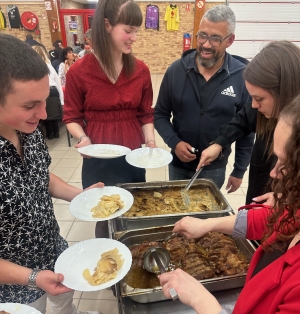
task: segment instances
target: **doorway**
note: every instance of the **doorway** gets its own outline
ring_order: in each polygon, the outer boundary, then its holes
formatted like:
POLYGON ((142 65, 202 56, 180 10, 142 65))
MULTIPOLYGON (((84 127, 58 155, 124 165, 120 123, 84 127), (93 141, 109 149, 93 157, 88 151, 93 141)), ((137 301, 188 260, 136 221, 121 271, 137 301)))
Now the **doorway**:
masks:
POLYGON ((66 47, 68 46, 73 47, 76 41, 79 41, 82 45, 85 42, 84 35, 87 30, 91 28, 94 13, 95 9, 60 9, 60 16, 62 36, 63 46, 66 47))

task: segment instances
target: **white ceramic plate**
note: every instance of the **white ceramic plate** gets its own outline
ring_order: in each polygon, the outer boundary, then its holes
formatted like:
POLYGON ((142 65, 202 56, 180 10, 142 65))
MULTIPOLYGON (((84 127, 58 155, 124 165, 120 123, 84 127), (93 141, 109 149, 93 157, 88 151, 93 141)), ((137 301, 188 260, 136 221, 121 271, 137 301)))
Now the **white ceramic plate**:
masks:
POLYGON ((133 166, 141 168, 157 168, 162 167, 167 165, 172 161, 173 157, 169 152, 163 149, 157 148, 151 148, 152 152, 151 152, 149 147, 144 147, 146 148, 142 148, 136 149, 128 153, 125 158, 127 162, 133 166))
POLYGON ((132 150, 127 147, 119 145, 107 144, 92 144, 87 146, 86 146, 79 148, 78 147, 78 152, 85 155, 96 158, 108 159, 117 158, 125 155, 131 151, 132 150))
POLYGON ((32 307, 31 307, 27 305, 16 303, 0 303, 0 311, 6 311, 10 313, 11 314, 41 314, 41 312, 32 307))
POLYGON ((72 289, 80 291, 95 291, 104 289, 109 287, 120 281, 127 273, 130 269, 132 262, 132 256, 130 251, 127 246, 120 242, 115 240, 103 238, 96 239, 92 239, 80 242, 73 245, 64 251, 58 258, 55 264, 55 272, 64 274, 64 279, 63 284, 72 289), (98 262, 101 257, 101 253, 117 248, 119 253, 124 261, 124 262, 121 268, 118 272, 117 277, 103 284, 96 286, 91 285, 83 278, 83 272, 87 267, 92 275, 98 262))
POLYGON ((74 198, 71 202, 69 208, 72 215, 79 219, 86 221, 103 221, 113 219, 123 214, 130 209, 134 201, 133 196, 130 192, 122 188, 111 186, 106 186, 102 188, 96 188, 87 190, 81 193, 74 198), (103 218, 93 218, 92 215, 91 209, 97 205, 103 195, 111 195, 114 194, 119 194, 121 198, 124 203, 124 207, 107 217, 103 218))

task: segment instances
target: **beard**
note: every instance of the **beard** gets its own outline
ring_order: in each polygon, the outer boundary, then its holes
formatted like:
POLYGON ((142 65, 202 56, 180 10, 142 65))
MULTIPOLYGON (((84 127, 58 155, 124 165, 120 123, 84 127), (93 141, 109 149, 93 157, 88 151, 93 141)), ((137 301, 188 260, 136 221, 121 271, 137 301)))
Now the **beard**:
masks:
POLYGON ((213 67, 222 56, 213 49, 203 49, 202 47, 198 47, 197 50, 197 58, 201 66, 202 66, 205 68, 209 68, 213 67), (208 52, 213 54, 212 55, 211 58, 207 59, 206 58, 202 58, 201 54, 201 50, 202 51, 208 52))

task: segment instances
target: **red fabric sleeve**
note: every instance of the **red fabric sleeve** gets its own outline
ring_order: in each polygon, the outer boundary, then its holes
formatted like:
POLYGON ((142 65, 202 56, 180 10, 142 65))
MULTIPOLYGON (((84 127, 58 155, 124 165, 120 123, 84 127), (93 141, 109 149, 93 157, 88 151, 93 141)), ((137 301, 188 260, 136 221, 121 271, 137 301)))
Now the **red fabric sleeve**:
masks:
MULTIPOLYGON (((65 90, 65 100, 64 105, 63 122, 66 124, 74 122, 78 124, 83 127, 84 125, 84 100, 83 93, 81 89, 82 84, 84 84, 84 76, 81 76, 81 79, 79 83, 78 76, 76 69, 79 64, 74 64, 69 70, 67 74, 67 78, 65 90)), ((79 60, 78 63, 83 61, 79 60)))
POLYGON ((143 95, 140 106, 138 107, 137 116, 138 119, 141 126, 145 124, 152 123, 154 122, 154 110, 152 107, 153 97, 153 93, 151 79, 149 68, 143 63, 139 60, 137 60, 137 66, 141 66, 142 68, 143 87, 143 91, 142 95, 143 95))
POLYGON ((257 209, 252 209, 248 210, 247 221, 247 229, 246 238, 250 240, 257 240, 262 238, 263 233, 265 230, 267 221, 267 217, 270 213, 270 209, 268 208, 261 208, 257 209))

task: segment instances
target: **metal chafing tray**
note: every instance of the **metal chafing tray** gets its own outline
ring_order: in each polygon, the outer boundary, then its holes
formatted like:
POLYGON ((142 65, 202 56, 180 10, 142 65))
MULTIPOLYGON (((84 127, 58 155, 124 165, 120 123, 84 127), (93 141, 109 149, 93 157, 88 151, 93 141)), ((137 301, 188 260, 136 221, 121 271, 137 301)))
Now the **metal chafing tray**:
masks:
MULTIPOLYGON (((135 244, 139 244, 145 241, 152 241, 164 239, 172 233, 173 225, 165 226, 135 230, 114 232, 112 234, 112 238, 117 240, 128 246, 135 244)), ((148 303, 166 300, 166 299, 160 287, 157 287, 149 289, 141 289, 129 287, 123 280, 118 283, 121 293, 121 297, 128 297, 134 301, 140 303, 148 303)), ((199 281, 211 292, 216 291, 225 290, 235 288, 243 287, 246 279, 246 273, 243 274, 213 278, 199 281)), ((250 262, 252 256, 255 251, 255 248, 251 242, 247 240, 234 239, 238 247, 250 262)))
MULTIPOLYGON (((144 228, 174 224, 184 216, 192 216, 204 219, 214 217, 227 216, 229 212, 233 213, 233 210, 223 195, 214 182, 208 179, 198 179, 193 183, 193 187, 208 187, 220 205, 220 210, 197 212, 185 212, 173 214, 146 216, 130 217, 120 216, 115 219, 116 229, 119 230, 128 230, 144 228)), ((177 180, 173 181, 157 181, 153 182, 131 183, 118 184, 118 186, 127 190, 132 191, 137 189, 144 190, 155 190, 168 187, 177 187, 184 188, 189 181, 190 180, 177 180)))

